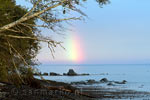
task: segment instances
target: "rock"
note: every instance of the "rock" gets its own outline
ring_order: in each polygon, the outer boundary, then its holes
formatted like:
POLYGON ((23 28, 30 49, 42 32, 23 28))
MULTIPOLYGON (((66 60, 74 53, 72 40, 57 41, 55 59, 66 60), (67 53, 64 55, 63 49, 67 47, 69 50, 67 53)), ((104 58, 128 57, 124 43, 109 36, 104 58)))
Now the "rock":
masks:
POLYGON ((80 81, 78 82, 71 82, 71 84, 78 85, 78 84, 82 84, 86 85, 87 83, 84 81, 80 81))
POLYGON ((79 75, 84 76, 90 75, 91 74, 85 73, 79 75))
POLYGON ((103 83, 109 82, 108 81, 108 79, 106 78, 104 78, 99 81, 103 83))
POLYGON ((120 84, 126 84, 126 82, 128 81, 124 80, 121 82, 119 82, 117 81, 113 83, 120 84))
POLYGON ((68 75, 66 74, 68 73, 63 73, 64 76, 68 75))
POLYGON ((68 69, 70 70, 66 73, 63 73, 64 76, 84 76, 89 75, 91 74, 85 73, 81 74, 77 74, 73 69, 68 69))
POLYGON ((37 73, 33 73, 33 75, 37 76, 41 75, 41 72, 35 72, 37 73))
POLYGON ((122 83, 125 84, 128 82, 125 80, 123 80, 122 83))
POLYGON ((41 75, 48 76, 48 73, 44 73, 41 75))
POLYGON ((71 82, 71 84, 76 85, 80 84, 89 85, 98 83, 100 83, 94 80, 90 79, 90 80, 83 81, 75 82, 71 82))
MULTIPOLYGON (((6 95, 9 94, 8 92, 0 92, 0 98, 6 98, 6 95)), ((1 99, 0 100, 1 100, 1 99)), ((3 99, 2 99, 3 100, 3 99)))
POLYGON ((77 74, 73 69, 69 69, 69 70, 67 74, 69 76, 76 76, 77 74))
POLYGON ((111 86, 115 85, 111 82, 110 81, 107 85, 111 86))
POLYGON ((94 80, 87 80, 88 85, 89 84, 91 84, 98 83, 94 80))
POLYGON ((50 76, 60 76, 60 74, 52 72, 50 72, 50 76))

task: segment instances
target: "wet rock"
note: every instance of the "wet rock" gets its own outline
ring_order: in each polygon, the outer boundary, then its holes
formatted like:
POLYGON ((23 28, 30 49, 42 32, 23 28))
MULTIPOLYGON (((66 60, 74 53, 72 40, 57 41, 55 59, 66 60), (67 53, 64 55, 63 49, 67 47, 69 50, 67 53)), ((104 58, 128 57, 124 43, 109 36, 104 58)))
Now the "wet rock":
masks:
POLYGON ((121 82, 119 82, 117 81, 113 83, 120 84, 126 84, 126 82, 128 81, 124 80, 121 82))
POLYGON ((82 76, 91 75, 88 73, 84 73, 80 74, 76 73, 73 69, 68 69, 70 70, 66 73, 63 73, 64 76, 82 76))
POLYGON ((81 84, 88 85, 95 84, 99 83, 99 82, 92 79, 89 80, 76 82, 71 82, 71 84, 76 85, 81 84))
POLYGON ((111 82, 110 82, 106 85, 111 86, 115 85, 111 82))
POLYGON ((50 76, 60 76, 60 74, 54 72, 50 72, 50 76))
POLYGON ((78 84, 82 84, 86 85, 88 83, 84 81, 80 81, 78 82, 71 82, 71 84, 78 85, 78 84))
MULTIPOLYGON (((5 98, 8 93, 7 92, 0 92, 0 98, 5 98)), ((1 100, 1 99, 0 99, 1 100)), ((3 100, 3 99, 2 99, 3 100)))
POLYGON ((125 80, 123 80, 122 83, 125 84, 128 82, 125 80))
POLYGON ((68 75, 66 74, 68 73, 63 73, 64 76, 68 75))
POLYGON ((87 80, 88 83, 93 83, 97 81, 94 80, 87 80))
POLYGON ((97 82, 94 80, 87 80, 87 83, 92 83, 90 84, 95 83, 97 82))
POLYGON ((67 74, 69 76, 76 76, 77 74, 73 69, 69 69, 69 70, 67 74))
POLYGON ((108 79, 106 78, 104 78, 99 81, 103 83, 109 82, 108 81, 108 79))
POLYGON ((84 73, 79 75, 83 76, 87 76, 91 74, 85 73, 84 73))

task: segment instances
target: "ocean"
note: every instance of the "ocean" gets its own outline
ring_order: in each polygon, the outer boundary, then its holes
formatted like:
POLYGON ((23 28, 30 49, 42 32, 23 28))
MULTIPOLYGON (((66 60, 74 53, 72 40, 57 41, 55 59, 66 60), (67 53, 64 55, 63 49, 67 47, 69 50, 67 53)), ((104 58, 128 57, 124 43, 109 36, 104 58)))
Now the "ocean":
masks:
POLYGON ((111 88, 126 89, 130 89, 138 91, 143 91, 150 92, 150 65, 148 64, 109 64, 91 65, 44 65, 44 64, 37 67, 42 73, 45 72, 49 73, 52 72, 61 73, 59 74, 67 73, 69 69, 74 69, 75 72, 80 74, 83 73, 88 73, 91 75, 87 76, 44 76, 45 79, 58 81, 61 82, 65 82, 67 83, 81 81, 85 81, 90 79, 94 79, 94 80, 98 81, 103 78, 106 78, 111 81, 119 81, 126 80, 127 82, 126 84, 109 86, 106 84, 94 84, 94 86, 103 86, 111 88))

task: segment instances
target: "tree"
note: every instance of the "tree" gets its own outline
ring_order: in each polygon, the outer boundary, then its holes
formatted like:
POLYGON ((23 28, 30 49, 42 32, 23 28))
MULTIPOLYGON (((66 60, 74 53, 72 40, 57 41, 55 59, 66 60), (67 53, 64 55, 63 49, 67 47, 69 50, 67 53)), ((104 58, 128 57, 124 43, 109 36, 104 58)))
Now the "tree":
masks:
MULTIPOLYGON (((9 66, 19 66, 19 68, 24 68, 28 66, 32 66, 33 61, 32 60, 36 55, 37 52, 39 48, 38 46, 38 42, 44 42, 48 43, 48 47, 49 47, 53 56, 54 48, 59 44, 62 48, 61 43, 63 42, 52 40, 52 39, 48 37, 43 37, 38 30, 40 28, 47 28, 55 32, 63 29, 62 24, 64 22, 68 23, 68 21, 75 20, 81 20, 87 15, 78 8, 78 7, 83 5, 87 0, 27 0, 34 6, 29 10, 27 10, 19 6, 16 6, 14 0, 0 0, 0 10, 2 10, 1 15, 0 17, 2 21, 0 24, 0 47, 1 45, 0 51, 0 55, 2 55, 0 61, 1 61, 0 65, 4 66, 2 67, 0 66, 3 70, 7 70, 8 71, 10 70, 9 66), (82 16, 74 17, 75 16, 70 17, 68 13, 75 12, 76 12, 80 14, 82 16), (11 59, 10 58, 12 59, 7 61, 7 59, 11 59)), ((94 0, 101 6, 105 4, 109 3, 109 0, 94 0)), ((8 72, 3 76, 7 76, 8 72)), ((13 72, 12 68, 10 72, 13 72)))
MULTIPOLYGON (((4 31, 0 33, 1 37, 0 35, 0 81, 8 81, 9 77, 10 77, 14 74, 18 73, 18 78, 20 77, 21 80, 21 75, 23 74, 25 75, 29 69, 30 68, 26 66, 32 66, 36 64, 36 63, 34 60, 35 57, 39 49, 40 49, 38 41, 33 39, 27 39, 15 38, 5 37, 5 34, 13 36, 28 36, 36 38, 35 34, 37 31, 38 30, 34 27, 30 27, 30 29, 25 26, 21 24, 19 24, 9 29, 4 31)), ((19 19, 25 14, 27 13, 27 10, 19 6, 16 6, 15 1, 9 0, 0 0, 0 23, 1 21, 0 26, 1 28, 2 26, 10 23, 15 21, 19 19)), ((35 25, 35 20, 33 19, 31 19, 26 21, 23 23, 31 24, 35 25)))

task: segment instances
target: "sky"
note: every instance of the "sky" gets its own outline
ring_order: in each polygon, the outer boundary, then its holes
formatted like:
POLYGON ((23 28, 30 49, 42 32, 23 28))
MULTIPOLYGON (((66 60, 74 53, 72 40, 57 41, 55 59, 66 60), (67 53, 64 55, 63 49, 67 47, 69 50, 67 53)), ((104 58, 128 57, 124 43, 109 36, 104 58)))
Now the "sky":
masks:
MULTIPOLYGON (((53 34, 51 37, 57 40, 60 40, 64 42, 62 45, 66 48, 65 50, 60 47, 57 47, 55 53, 55 58, 52 57, 50 51, 47 47, 47 44, 42 43, 42 48, 38 54, 37 58, 41 63, 56 64, 150 64, 150 12, 149 14, 150 6, 150 0, 110 0, 111 3, 100 8, 97 3, 93 0, 89 0, 82 9, 88 16, 85 21, 73 21, 71 26, 67 26, 68 29, 72 29, 72 31, 66 30, 64 35, 53 34)), ((45 29, 42 30, 43 34, 48 34, 51 32, 45 29)), ((21 0, 16 0, 18 4, 26 4, 21 0)))

